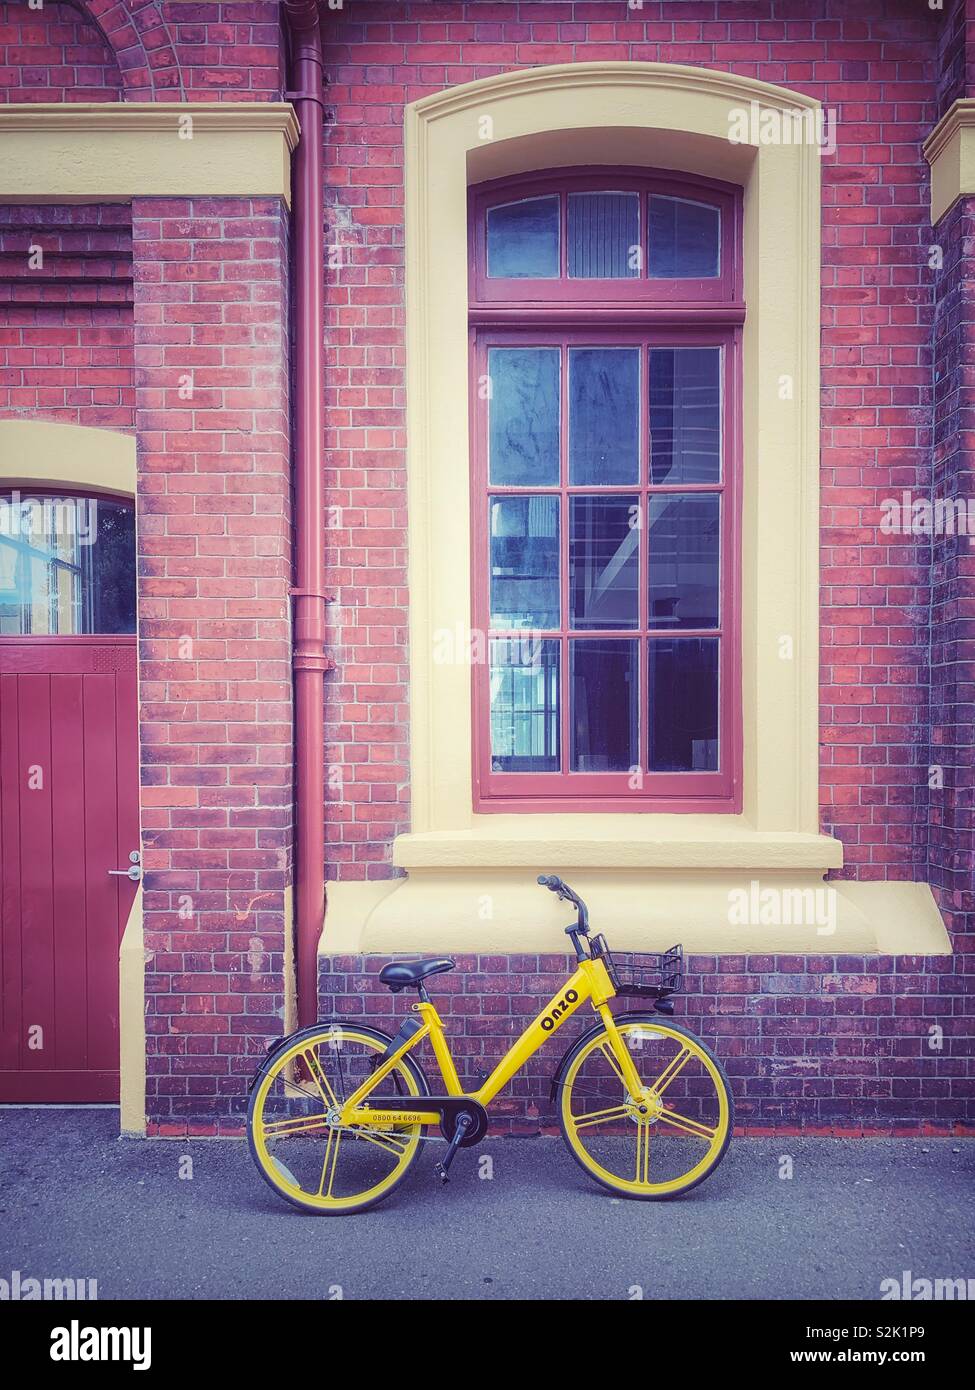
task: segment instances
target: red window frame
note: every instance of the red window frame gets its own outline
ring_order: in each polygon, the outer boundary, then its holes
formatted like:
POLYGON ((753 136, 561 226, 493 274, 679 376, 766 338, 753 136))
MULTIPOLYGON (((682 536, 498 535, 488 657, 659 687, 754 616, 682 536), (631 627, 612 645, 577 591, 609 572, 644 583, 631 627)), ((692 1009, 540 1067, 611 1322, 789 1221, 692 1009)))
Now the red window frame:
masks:
POLYGON ((601 169, 528 176, 479 185, 470 196, 471 496, 472 629, 483 636, 473 668, 472 697, 474 811, 740 812, 742 795, 741 660, 741 322, 741 191, 727 185, 648 171, 601 169), (718 627, 711 629, 662 629, 649 626, 648 546, 644 536, 639 547, 639 628, 605 630, 574 629, 570 622, 568 499, 574 495, 638 496, 645 520, 650 497, 666 494, 712 493, 721 496, 718 627), (497 495, 545 495, 560 497, 561 625, 532 635, 560 640, 560 742, 563 770, 556 772, 500 772, 491 770, 489 645, 493 638, 526 634, 490 628, 489 498, 497 495), (631 191, 641 192, 641 239, 646 252, 646 207, 650 192, 713 202, 722 213, 721 274, 712 281, 647 279, 645 254, 641 277, 613 280, 568 279, 565 225, 568 193, 576 191, 631 191), (487 353, 494 347, 515 346, 561 347, 560 484, 551 487, 491 485, 488 472, 488 405, 478 388, 488 371, 487 353), (640 479, 637 485, 571 485, 568 480, 568 351, 574 346, 640 347, 640 479), (649 350, 656 346, 722 348, 722 469, 718 484, 651 483, 649 475, 649 350), (719 767, 716 771, 648 772, 648 646, 654 635, 674 639, 718 636, 720 643, 718 715, 719 767), (570 772, 570 637, 637 641, 639 645, 639 765, 644 769, 640 789, 632 789, 630 772, 570 772), (486 217, 490 206, 553 192, 561 194, 560 280, 489 280, 486 274, 486 217))

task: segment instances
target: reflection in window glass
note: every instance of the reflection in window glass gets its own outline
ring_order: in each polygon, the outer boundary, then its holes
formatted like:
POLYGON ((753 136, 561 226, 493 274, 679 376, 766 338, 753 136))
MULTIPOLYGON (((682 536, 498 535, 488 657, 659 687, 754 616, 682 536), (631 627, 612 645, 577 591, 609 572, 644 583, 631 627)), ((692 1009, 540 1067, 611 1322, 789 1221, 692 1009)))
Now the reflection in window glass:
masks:
POLYGON ((633 484, 639 481, 639 348, 570 348, 569 355, 569 476, 571 484, 633 484))
POLYGON ((651 194, 649 201, 649 274, 651 278, 716 278, 720 272, 720 210, 714 206, 683 199, 651 194))
POLYGON ((640 269, 640 198, 637 192, 580 192, 568 196, 568 273, 572 278, 622 278, 638 276, 640 269))
POLYGON ((559 458, 561 354, 559 348, 494 348, 488 352, 490 482, 499 486, 544 486, 557 484, 559 480, 559 458))
POLYGON ((489 208, 487 216, 487 264, 489 278, 557 278, 559 274, 559 227, 560 219, 559 196, 553 195, 522 200, 489 208))
POLYGON ((101 497, 28 497, 23 495, 0 498, 0 635, 69 635, 134 633, 136 592, 134 503, 101 497))
POLYGON ((570 497, 569 582, 571 601, 571 626, 578 629, 635 628, 639 619, 638 590, 639 558, 639 504, 636 496, 577 496, 570 497))
POLYGON ((649 549, 650 627, 704 629, 718 626, 720 509, 719 495, 714 493, 694 494, 658 494, 651 497, 648 529, 649 549))
POLYGON ((573 771, 590 772, 625 771, 638 766, 638 642, 632 641, 591 639, 571 641, 571 695, 570 718, 572 739, 571 766, 573 771))
POLYGON ((491 598, 491 627, 510 629, 549 629, 559 627, 560 601, 559 562, 559 524, 558 497, 550 495, 534 496, 517 495, 491 498, 490 506, 491 598))
POLYGON ((490 644, 490 717, 492 770, 499 772, 557 772, 560 765, 559 667, 559 641, 527 637, 523 639, 493 639, 490 644))
POLYGON ((716 347, 654 348, 650 350, 650 422, 651 480, 654 484, 673 483, 713 483, 721 480, 721 391, 720 378, 721 348, 716 347))
POLYGON ((649 713, 650 743, 649 768, 655 772, 713 771, 719 768, 718 728, 718 638, 651 639, 649 643, 649 713))
POLYGON ((92 555, 91 584, 91 633, 134 633, 136 629, 135 504, 101 499, 98 503, 98 539, 92 555))

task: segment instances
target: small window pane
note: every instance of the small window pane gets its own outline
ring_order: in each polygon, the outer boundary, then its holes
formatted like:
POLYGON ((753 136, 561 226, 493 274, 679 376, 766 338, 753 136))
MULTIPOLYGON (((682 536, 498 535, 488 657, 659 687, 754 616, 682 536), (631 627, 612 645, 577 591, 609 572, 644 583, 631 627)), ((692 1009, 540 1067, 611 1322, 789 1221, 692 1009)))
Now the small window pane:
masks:
POLYGON ((559 348, 497 349, 489 350, 488 359, 490 482, 500 486, 555 486, 559 480, 559 459, 561 353, 559 348))
POLYGON ((660 195, 651 195, 649 199, 649 274, 651 278, 716 278, 720 272, 720 210, 712 205, 660 195))
POLYGON ((651 483, 712 483, 721 481, 721 391, 720 376, 721 350, 718 346, 697 348, 655 348, 650 351, 650 413, 651 483))
POLYGON ((651 497, 648 532, 649 541, 650 623, 651 628, 679 628, 704 629, 718 626, 719 607, 719 574, 720 500, 718 494, 660 494, 651 497))
POLYGON ((560 627, 559 536, 559 502, 555 495, 494 497, 490 503, 491 627, 510 629, 551 629, 560 627))
POLYGON ((639 348, 578 348, 569 351, 569 475, 572 484, 632 484, 639 481, 639 348))
POLYGON ((487 242, 488 276, 492 278, 558 278, 560 272, 559 259, 559 196, 553 195, 522 200, 490 208, 487 215, 487 242))
POLYGON ((640 198, 637 192, 584 192, 570 194, 568 201, 568 266, 570 278, 626 278, 640 275, 640 198))
POLYGON ((713 771, 719 768, 718 728, 718 660, 719 638, 692 639, 650 639, 649 651, 650 771, 713 771))
POLYGON ((97 541, 92 551, 91 578, 91 632, 103 634, 122 634, 136 632, 136 573, 134 504, 99 499, 97 505, 98 524, 97 541))
POLYGON ((570 642, 571 676, 571 765, 573 771, 590 772, 625 771, 638 766, 638 644, 636 640, 579 640, 570 642))
POLYGON ((569 560, 570 564, 571 626, 578 629, 634 628, 638 625, 639 519, 639 504, 636 496, 571 496, 570 502, 569 560))
POLYGON ((495 639, 490 642, 491 769, 497 772, 558 772, 560 760, 559 640, 527 638, 523 639, 495 639))

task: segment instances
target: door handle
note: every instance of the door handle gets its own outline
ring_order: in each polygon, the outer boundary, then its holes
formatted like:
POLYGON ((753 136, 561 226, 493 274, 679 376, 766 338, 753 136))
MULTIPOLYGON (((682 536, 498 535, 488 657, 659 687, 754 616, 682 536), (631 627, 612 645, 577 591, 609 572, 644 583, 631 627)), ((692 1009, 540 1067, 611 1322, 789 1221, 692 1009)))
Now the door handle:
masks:
POLYGON ((142 879, 141 854, 139 851, 132 851, 129 856, 130 860, 130 865, 127 869, 107 870, 109 876, 120 876, 125 877, 134 882, 138 882, 142 879))

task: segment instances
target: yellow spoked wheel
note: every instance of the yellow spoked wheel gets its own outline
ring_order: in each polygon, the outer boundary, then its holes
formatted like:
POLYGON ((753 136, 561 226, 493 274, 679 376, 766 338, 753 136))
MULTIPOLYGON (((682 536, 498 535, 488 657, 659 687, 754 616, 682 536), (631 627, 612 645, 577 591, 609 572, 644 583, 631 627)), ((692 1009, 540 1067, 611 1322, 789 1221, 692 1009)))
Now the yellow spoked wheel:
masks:
POLYGON ((570 1054, 562 1080, 559 1115, 563 1136, 574 1157, 595 1180, 620 1195, 655 1201, 683 1194, 709 1176, 724 1155, 732 1133, 734 1112, 729 1084, 721 1065, 707 1047, 690 1032, 653 1014, 621 1016, 617 1026, 643 1084, 639 1095, 631 1096, 605 1029, 582 1037, 570 1054))
MULTIPOLYGON (((389 1195, 402 1182, 419 1153, 422 1125, 341 1127, 336 1118, 342 1103, 371 1075, 391 1039, 385 1034, 362 1025, 322 1024, 295 1034, 265 1061, 254 1082, 248 1110, 248 1135, 251 1153, 264 1179, 280 1196, 297 1207, 320 1214, 347 1214, 368 1208, 389 1195)), ((382 1096, 427 1094, 429 1090, 424 1074, 411 1058, 405 1056, 369 1096, 369 1106, 382 1096)))

